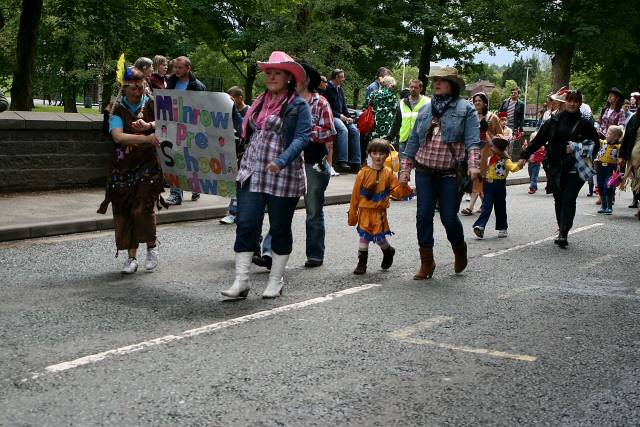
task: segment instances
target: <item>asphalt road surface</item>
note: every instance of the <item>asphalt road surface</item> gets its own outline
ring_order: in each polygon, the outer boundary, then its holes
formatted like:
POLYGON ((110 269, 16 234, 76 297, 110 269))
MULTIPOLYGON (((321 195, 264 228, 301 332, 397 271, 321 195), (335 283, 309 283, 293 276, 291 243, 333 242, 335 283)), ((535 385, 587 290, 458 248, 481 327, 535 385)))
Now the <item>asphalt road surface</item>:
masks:
POLYGON ((353 276, 357 255, 357 235, 346 223, 346 205, 327 207, 327 250, 324 267, 304 270, 304 211, 297 211, 294 221, 294 250, 287 271, 283 297, 270 301, 259 298, 267 280, 266 270, 252 267, 252 291, 247 301, 221 303, 220 291, 232 284, 234 227, 209 221, 160 226, 160 270, 122 277, 111 231, 0 244, 0 426, 80 425, 380 425, 640 425, 640 238, 640 221, 632 217, 629 194, 619 195, 613 216, 598 215, 592 198, 581 195, 569 249, 560 249, 551 242, 556 230, 551 196, 526 194, 526 186, 508 187, 509 237, 499 240, 490 221, 483 241, 471 236, 472 217, 462 217, 472 260, 463 275, 453 274, 453 254, 437 221, 435 278, 427 281, 412 281, 419 260, 415 231, 415 201, 393 204, 388 216, 395 235, 389 240, 397 248, 395 264, 387 273, 380 270, 381 252, 372 245, 367 275, 353 276))

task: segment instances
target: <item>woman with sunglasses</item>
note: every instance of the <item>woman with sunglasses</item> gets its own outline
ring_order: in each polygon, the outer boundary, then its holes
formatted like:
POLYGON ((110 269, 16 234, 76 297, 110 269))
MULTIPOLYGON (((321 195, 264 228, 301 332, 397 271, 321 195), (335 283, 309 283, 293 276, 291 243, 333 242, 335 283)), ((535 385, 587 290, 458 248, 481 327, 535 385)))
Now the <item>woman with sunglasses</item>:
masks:
POLYGON ((530 156, 544 145, 547 149, 546 169, 547 179, 547 193, 552 193, 554 198, 556 219, 559 231, 558 237, 554 241, 561 249, 568 246, 567 236, 573 225, 576 209, 576 200, 580 190, 588 178, 587 171, 585 167, 589 159, 593 160, 593 154, 599 152, 599 140, 596 130, 589 120, 583 117, 580 110, 582 102, 582 95, 580 91, 568 90, 563 98, 565 110, 553 116, 543 124, 536 135, 521 153, 518 163, 521 168, 530 156))
POLYGON ((144 74, 139 70, 133 67, 126 70, 121 91, 121 97, 113 106, 109 119, 109 131, 114 142, 114 151, 110 166, 105 199, 98 210, 99 213, 105 213, 110 202, 112 206, 117 250, 128 250, 128 255, 121 272, 128 275, 134 273, 138 270, 137 251, 139 243, 146 243, 147 247, 145 270, 150 272, 156 269, 158 262, 158 253, 156 247, 156 220, 155 209, 159 202, 163 202, 159 195, 163 190, 163 178, 156 148, 159 144, 159 140, 154 133, 155 126, 153 101, 144 92, 145 87, 144 74))

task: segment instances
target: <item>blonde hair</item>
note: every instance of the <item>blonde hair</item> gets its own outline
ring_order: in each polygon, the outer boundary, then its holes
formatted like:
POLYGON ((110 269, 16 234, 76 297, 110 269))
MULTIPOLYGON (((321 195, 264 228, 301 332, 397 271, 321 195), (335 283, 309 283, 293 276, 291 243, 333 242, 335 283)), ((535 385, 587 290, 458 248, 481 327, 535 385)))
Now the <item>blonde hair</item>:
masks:
POLYGON ((388 75, 384 77, 381 84, 385 87, 389 88, 397 86, 396 85, 396 81, 394 77, 390 75, 388 75))
POLYGON ((618 138, 616 139, 620 140, 623 138, 624 134, 624 127, 620 125, 612 125, 609 127, 607 132, 615 132, 618 136, 618 138))

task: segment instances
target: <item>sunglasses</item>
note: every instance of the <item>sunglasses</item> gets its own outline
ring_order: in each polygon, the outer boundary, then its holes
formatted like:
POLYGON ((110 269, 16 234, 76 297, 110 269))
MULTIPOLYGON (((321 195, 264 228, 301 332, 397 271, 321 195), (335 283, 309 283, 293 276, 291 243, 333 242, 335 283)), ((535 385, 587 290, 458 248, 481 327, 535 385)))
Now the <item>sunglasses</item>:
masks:
POLYGON ((137 83, 135 84, 126 84, 125 87, 130 87, 136 89, 142 89, 144 88, 144 84, 142 83, 137 83))

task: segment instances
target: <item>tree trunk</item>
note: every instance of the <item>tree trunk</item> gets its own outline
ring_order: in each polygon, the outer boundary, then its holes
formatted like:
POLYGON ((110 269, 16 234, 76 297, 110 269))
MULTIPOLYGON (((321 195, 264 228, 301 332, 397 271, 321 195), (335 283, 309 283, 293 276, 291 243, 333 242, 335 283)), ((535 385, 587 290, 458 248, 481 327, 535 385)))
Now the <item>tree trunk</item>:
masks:
POLYGON ((75 86, 71 85, 66 85, 63 91, 64 113, 77 113, 76 98, 76 90, 75 86))
POLYGON ((247 65, 247 76, 245 82, 245 100, 250 101, 253 99, 253 88, 256 78, 258 71, 257 62, 253 61, 247 65))
POLYGON ((425 28, 423 37, 423 41, 420 54, 418 78, 423 82, 422 94, 424 94, 428 85, 428 81, 427 76, 430 71, 430 64, 432 56, 433 47, 435 34, 431 31, 427 31, 425 28))
POLYGON ((359 99, 360 87, 356 87, 354 88, 353 97, 353 109, 358 109, 358 103, 359 99))
POLYGON ((19 27, 16 46, 16 64, 14 70, 12 87, 11 88, 11 110, 18 111, 29 111, 33 101, 32 97, 33 83, 33 71, 36 52, 38 33, 42 12, 43 0, 23 0, 19 27))
POLYGON ((552 58, 552 89, 554 92, 564 86, 568 86, 570 81, 572 60, 576 48, 572 45, 568 46, 563 46, 556 49, 552 58))

